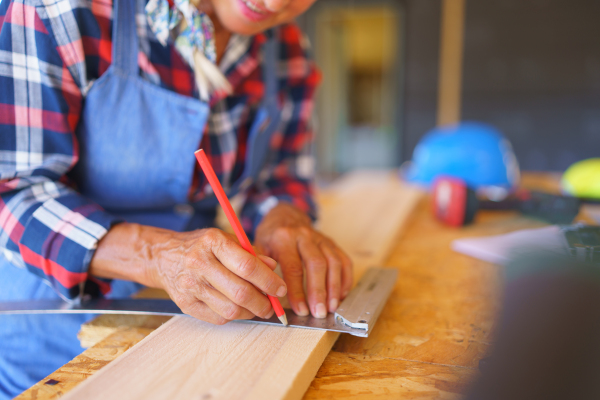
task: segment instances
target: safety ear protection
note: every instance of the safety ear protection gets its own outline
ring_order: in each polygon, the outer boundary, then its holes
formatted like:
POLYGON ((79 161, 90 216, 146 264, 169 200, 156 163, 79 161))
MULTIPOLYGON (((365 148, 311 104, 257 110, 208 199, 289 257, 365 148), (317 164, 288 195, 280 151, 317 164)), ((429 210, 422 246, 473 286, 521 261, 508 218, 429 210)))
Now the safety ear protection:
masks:
POLYGON ((434 182, 432 193, 432 212, 439 221, 447 225, 458 227, 470 224, 479 209, 496 210, 516 210, 526 215, 554 224, 570 224, 579 212, 582 201, 575 197, 559 195, 520 189, 502 201, 495 201, 479 199, 476 192, 461 179, 448 176, 439 176, 434 182))
POLYGON ((456 227, 466 225, 472 222, 479 205, 477 197, 474 190, 468 187, 464 181, 458 178, 450 177, 439 177, 434 182, 432 196, 432 211, 436 218, 445 224, 456 227))

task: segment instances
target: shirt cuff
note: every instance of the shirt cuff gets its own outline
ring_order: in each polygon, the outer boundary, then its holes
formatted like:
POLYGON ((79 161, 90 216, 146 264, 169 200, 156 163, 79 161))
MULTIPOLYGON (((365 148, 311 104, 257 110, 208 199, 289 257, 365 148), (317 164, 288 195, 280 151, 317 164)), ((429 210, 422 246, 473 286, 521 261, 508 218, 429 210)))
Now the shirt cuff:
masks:
POLYGON ((76 193, 71 193, 61 197, 47 199, 32 214, 24 228, 23 234, 19 243, 19 249, 26 267, 31 272, 47 282, 64 300, 72 302, 80 301, 84 294, 97 297, 107 294, 110 290, 110 282, 88 276, 89 265, 99 242, 113 225, 122 221, 106 212, 100 207, 76 193))

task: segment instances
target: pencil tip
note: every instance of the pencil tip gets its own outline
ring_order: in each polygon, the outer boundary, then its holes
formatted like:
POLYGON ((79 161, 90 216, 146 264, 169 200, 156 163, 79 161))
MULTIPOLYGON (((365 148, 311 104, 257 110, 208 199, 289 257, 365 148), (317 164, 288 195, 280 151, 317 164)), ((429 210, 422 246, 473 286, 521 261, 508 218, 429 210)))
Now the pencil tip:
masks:
POLYGON ((282 316, 278 316, 278 318, 281 322, 283 325, 288 326, 288 323, 287 318, 285 312, 282 316))

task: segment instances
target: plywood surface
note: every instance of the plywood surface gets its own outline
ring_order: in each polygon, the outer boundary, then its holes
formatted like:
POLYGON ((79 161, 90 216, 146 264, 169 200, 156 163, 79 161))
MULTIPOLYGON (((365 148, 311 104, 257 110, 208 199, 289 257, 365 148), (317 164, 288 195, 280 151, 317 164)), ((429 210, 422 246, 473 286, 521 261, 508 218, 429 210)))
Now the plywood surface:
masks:
MULTIPOLYGON (((109 398, 117 396, 129 398, 250 398, 293 399, 302 397, 338 335, 330 332, 250 325, 234 323, 221 327, 214 326, 186 317, 174 317, 125 354, 69 393, 65 398, 109 398)), ((402 185, 394 175, 377 173, 357 173, 340 181, 332 191, 320 194, 321 216, 320 229, 335 239, 354 259, 358 279, 367 266, 382 264, 398 232, 421 196, 420 192, 402 185)))
POLYGON ((469 382, 477 375, 473 369, 435 364, 397 360, 383 357, 347 354, 336 351, 332 351, 323 364, 305 396, 305 400, 334 399, 338 400, 349 399, 417 399, 421 400, 434 399, 460 399, 465 391, 469 382))

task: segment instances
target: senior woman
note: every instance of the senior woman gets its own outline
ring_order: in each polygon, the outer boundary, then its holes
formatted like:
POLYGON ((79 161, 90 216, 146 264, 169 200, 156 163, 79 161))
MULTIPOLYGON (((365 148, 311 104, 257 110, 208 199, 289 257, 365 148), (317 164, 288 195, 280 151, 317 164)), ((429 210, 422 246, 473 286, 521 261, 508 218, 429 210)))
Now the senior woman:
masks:
MULTIPOLYGON (((185 313, 218 325, 233 319, 271 316, 273 311, 265 294, 288 297, 295 313, 322 318, 335 310, 352 285, 350 259, 331 241, 311 227, 315 214, 311 188, 312 169, 310 116, 319 73, 307 57, 301 32, 290 21, 303 12, 316 0, 203 0, 192 5, 188 0, 91 0, 1 0, 0 11, 0 301, 53 298, 75 301, 92 296, 126 297, 143 286, 164 288, 185 313), (243 250, 235 238, 213 227, 217 203, 206 180, 196 167, 193 151, 204 148, 229 195, 245 195, 241 218, 262 255, 254 257, 243 250), (278 262, 282 266, 283 280, 272 271, 278 262), (307 293, 302 285, 306 274, 307 293)), ((13 397, 82 351, 75 337, 81 323, 92 316, 20 316, 0 317, 0 398, 13 397)))

